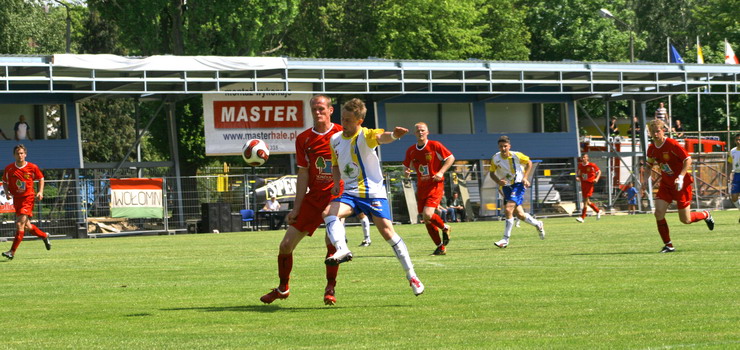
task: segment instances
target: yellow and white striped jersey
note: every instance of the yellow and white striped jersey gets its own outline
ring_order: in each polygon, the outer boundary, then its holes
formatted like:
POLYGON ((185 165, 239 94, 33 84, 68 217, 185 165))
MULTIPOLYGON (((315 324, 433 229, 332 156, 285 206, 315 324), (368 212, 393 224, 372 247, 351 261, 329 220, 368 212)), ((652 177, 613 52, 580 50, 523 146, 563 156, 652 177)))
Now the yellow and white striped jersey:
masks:
POLYGON ((511 157, 507 158, 503 158, 500 151, 498 152, 492 157, 491 162, 490 171, 494 173, 499 179, 506 179, 509 185, 515 183, 523 182, 524 176, 524 166, 529 163, 530 158, 522 153, 514 151, 510 151, 511 157))
POLYGON ((737 147, 731 149, 729 154, 728 161, 731 165, 732 169, 732 171, 736 173, 740 173, 740 149, 737 147))
POLYGON ((356 135, 347 138, 340 132, 333 135, 330 142, 332 153, 332 164, 338 166, 344 185, 344 193, 362 198, 386 198, 386 190, 378 156, 375 149, 378 145, 377 135, 384 133, 384 129, 370 129, 362 127, 356 135))

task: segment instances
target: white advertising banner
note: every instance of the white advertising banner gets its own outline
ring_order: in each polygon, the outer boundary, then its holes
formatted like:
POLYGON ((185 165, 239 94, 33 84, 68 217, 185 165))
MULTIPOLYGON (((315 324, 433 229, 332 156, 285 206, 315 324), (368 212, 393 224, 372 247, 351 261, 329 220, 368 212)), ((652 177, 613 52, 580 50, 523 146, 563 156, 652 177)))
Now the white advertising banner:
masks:
MULTIPOLYGON (((206 148, 206 155, 212 156, 219 155, 239 155, 245 142, 250 139, 260 139, 265 141, 272 154, 284 154, 295 153, 295 140, 298 134, 308 128, 313 126, 309 102, 311 95, 307 94, 286 94, 282 92, 271 92, 269 84, 260 84, 260 88, 265 89, 256 92, 250 89, 254 86, 250 84, 235 84, 221 94, 203 94, 204 125, 206 148)), ((281 85, 271 87, 276 90, 280 89, 281 85)))

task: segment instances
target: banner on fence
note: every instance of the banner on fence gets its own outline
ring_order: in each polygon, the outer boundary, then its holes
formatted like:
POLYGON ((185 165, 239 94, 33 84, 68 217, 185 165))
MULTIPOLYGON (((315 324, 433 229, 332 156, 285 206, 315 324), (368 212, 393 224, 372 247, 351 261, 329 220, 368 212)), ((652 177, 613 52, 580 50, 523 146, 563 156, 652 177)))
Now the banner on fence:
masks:
MULTIPOLYGON (((309 102, 311 96, 307 94, 296 94, 277 92, 284 88, 282 84, 262 83, 259 91, 254 91, 254 84, 235 84, 223 89, 224 94, 203 94, 203 103, 204 127, 206 146, 206 155, 240 155, 245 142, 251 139, 263 139, 273 154, 286 154, 295 153, 295 140, 298 134, 313 125, 309 102)), ((310 90, 310 84, 303 87, 310 90)))
POLYGON ((129 179, 110 179, 111 195, 110 205, 112 217, 141 218, 163 218, 163 194, 162 190, 163 184, 163 179, 127 178, 129 179))
POLYGON ((0 213, 13 213, 16 211, 15 210, 12 199, 8 199, 6 196, 4 189, 1 185, 0 187, 0 213))

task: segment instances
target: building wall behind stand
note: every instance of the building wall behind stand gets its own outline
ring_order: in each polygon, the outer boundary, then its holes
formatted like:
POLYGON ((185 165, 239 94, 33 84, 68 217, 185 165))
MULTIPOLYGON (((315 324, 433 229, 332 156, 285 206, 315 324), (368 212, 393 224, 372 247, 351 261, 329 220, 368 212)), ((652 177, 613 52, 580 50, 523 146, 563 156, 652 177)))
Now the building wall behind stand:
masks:
POLYGON ((18 120, 20 114, 24 114, 35 136, 33 141, 27 140, 20 141, 28 148, 28 160, 39 165, 42 169, 65 169, 82 167, 82 160, 77 109, 71 95, 62 94, 44 95, 37 94, 33 95, 23 94, 0 94, 0 116, 1 120, 0 125, 5 135, 12 140, 0 139, 0 165, 4 166, 13 161, 12 148, 20 142, 14 140, 14 134, 13 127, 18 120), (64 128, 63 137, 51 139, 42 138, 47 127, 33 115, 38 113, 39 107, 45 105, 60 105, 64 107, 64 128), (13 107, 2 111, 4 106, 11 106, 13 107), (43 127, 44 131, 36 130, 43 127))

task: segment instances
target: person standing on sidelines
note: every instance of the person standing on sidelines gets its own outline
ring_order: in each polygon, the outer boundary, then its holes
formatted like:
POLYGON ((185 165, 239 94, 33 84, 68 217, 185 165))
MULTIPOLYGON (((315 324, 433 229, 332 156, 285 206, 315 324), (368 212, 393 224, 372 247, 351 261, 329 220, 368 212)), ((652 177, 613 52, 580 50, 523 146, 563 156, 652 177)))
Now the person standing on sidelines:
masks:
MULTIPOLYGON (((731 189, 731 199, 734 205, 740 210, 740 141, 740 134, 735 134, 734 140, 736 147, 732 148, 728 157, 728 161, 731 165, 732 178, 731 189)), ((740 218, 737 222, 740 223, 740 218)))
POLYGON ((545 238, 544 222, 535 219, 529 214, 524 212, 521 207, 526 189, 530 186, 529 177, 530 173, 533 168, 532 163, 529 157, 520 152, 511 151, 511 145, 509 137, 504 135, 499 138, 498 143, 499 152, 492 157, 489 175, 493 181, 500 186, 504 196, 505 214, 505 223, 504 234, 502 239, 493 244, 500 248, 505 248, 508 246, 511 233, 514 224, 514 213, 516 212, 517 217, 527 223, 537 228, 541 239, 545 238))
MULTIPOLYGON (((451 229, 449 225, 445 224, 444 218, 434 212, 441 204, 444 194, 444 174, 451 167, 455 160, 454 155, 440 142, 428 139, 429 132, 427 124, 423 122, 415 123, 416 143, 407 149, 403 163, 406 168, 406 173, 408 177, 413 170, 417 173, 417 186, 416 197, 418 210, 421 214, 428 233, 436 247, 432 255, 446 255, 446 247, 449 243, 451 229), (443 231, 441 239, 439 230, 443 231)), ((441 215, 447 215, 446 202, 441 215)))
POLYGON ((655 201, 655 210, 654 214, 657 222, 658 231, 662 239, 664 246, 660 253, 668 253, 676 251, 670 237, 669 228, 665 216, 669 205, 676 200, 680 221, 685 224, 690 224, 704 219, 710 231, 714 229, 714 221, 709 211, 692 212, 690 208, 692 197, 692 188, 693 178, 688 172, 691 167, 692 161, 687 151, 674 140, 665 136, 666 124, 662 120, 656 119, 648 123, 648 129, 653 141, 649 146, 646 155, 646 163, 649 169, 657 165, 661 170, 661 179, 655 201))
MULTIPOLYGON (((331 171, 331 154, 329 143, 331 136, 342 131, 341 126, 331 123, 333 108, 330 97, 323 95, 316 95, 310 101, 311 112, 315 126, 302 132, 296 139, 296 160, 298 168, 296 195, 293 208, 287 216, 288 228, 279 246, 279 253, 277 258, 278 266, 279 286, 260 298, 263 303, 269 304, 278 299, 286 299, 290 295, 289 280, 293 265, 293 252, 302 239, 307 236, 312 236, 315 230, 323 223, 322 213, 334 197, 331 193, 333 182, 331 171)), ((325 289, 324 302, 327 306, 336 304, 335 289, 338 266, 326 265, 327 285, 325 289)), ((329 240, 325 238, 327 250, 326 258, 331 256, 336 250, 329 240)))
POLYGON ((630 215, 634 215, 636 214, 637 206, 637 196, 638 192, 636 188, 634 186, 632 182, 627 183, 627 188, 625 191, 625 196, 627 197, 628 203, 628 214, 630 215))
POLYGON ((601 216, 601 211, 590 199, 593 193, 594 184, 598 182, 602 173, 596 164, 589 162, 589 158, 588 154, 582 154, 581 161, 578 165, 577 175, 576 180, 581 183, 582 195, 584 203, 581 216, 575 219, 580 223, 583 223, 586 217, 587 209, 589 206, 597 213, 597 220, 599 220, 601 216))
POLYGON ((417 276, 405 243, 394 230, 382 171, 376 149, 379 145, 393 142, 408 133, 408 129, 397 127, 391 132, 380 129, 369 129, 361 126, 367 111, 365 104, 360 99, 354 98, 343 104, 341 117, 343 132, 333 135, 330 142, 332 153, 332 173, 334 181, 332 195, 342 195, 332 201, 324 216, 328 236, 337 251, 325 260, 326 265, 336 265, 351 260, 353 256, 346 243, 346 232, 341 220, 355 212, 362 212, 372 219, 380 234, 393 249, 396 256, 404 269, 413 293, 418 296, 424 292, 424 286, 417 276), (345 188, 342 193, 342 180, 345 188))
POLYGON ((8 199, 12 198, 16 216, 16 234, 10 250, 2 253, 3 257, 12 260, 15 256, 18 247, 24 238, 26 230, 31 230, 34 234, 42 239, 47 250, 51 249, 50 235, 42 231, 35 225, 30 222, 30 218, 33 214, 35 199, 42 200, 44 187, 44 177, 37 165, 26 161, 27 151, 26 146, 19 144, 14 147, 13 152, 16 161, 5 167, 4 173, 2 179, 5 192, 8 199), (36 179, 39 183, 38 192, 34 192, 34 182, 36 179))

